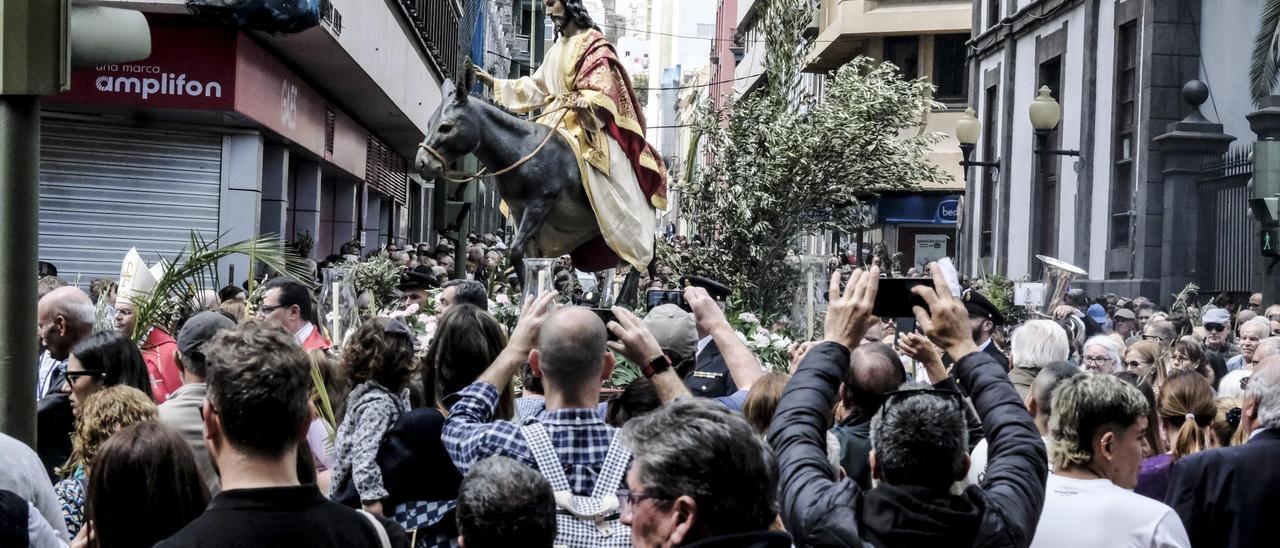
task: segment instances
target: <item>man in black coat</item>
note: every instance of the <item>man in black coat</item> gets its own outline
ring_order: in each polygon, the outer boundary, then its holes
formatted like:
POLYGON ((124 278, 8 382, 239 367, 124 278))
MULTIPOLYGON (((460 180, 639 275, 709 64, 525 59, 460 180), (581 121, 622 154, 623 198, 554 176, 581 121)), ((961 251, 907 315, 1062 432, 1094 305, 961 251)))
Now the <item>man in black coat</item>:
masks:
POLYGON ((781 397, 768 437, 779 461, 782 520, 797 546, 1022 546, 1030 544, 1044 500, 1047 460, 1045 445, 1002 368, 973 342, 964 301, 951 296, 939 269, 933 269, 936 291, 923 286, 913 289, 925 300, 930 312, 917 307, 915 313, 922 331, 949 354, 960 358, 953 372, 972 399, 990 444, 989 464, 982 487, 971 486, 958 496, 949 493, 952 482, 962 479, 969 466, 962 401, 955 393, 937 390, 908 390, 889 394, 872 424, 871 469, 880 486, 864 491, 851 479, 836 480, 825 454, 825 435, 839 383, 850 363, 849 349, 857 344, 869 324, 879 280, 877 267, 868 272, 856 271, 841 296, 839 273, 832 277, 825 341, 809 351, 781 397))
POLYGON ((1165 501, 1182 519, 1193 547, 1231 548, 1275 545, 1273 518, 1280 507, 1280 475, 1275 466, 1280 460, 1280 357, 1272 356, 1256 366, 1245 393, 1239 428, 1251 432, 1248 442, 1242 445, 1202 451, 1179 460, 1175 466, 1165 501))

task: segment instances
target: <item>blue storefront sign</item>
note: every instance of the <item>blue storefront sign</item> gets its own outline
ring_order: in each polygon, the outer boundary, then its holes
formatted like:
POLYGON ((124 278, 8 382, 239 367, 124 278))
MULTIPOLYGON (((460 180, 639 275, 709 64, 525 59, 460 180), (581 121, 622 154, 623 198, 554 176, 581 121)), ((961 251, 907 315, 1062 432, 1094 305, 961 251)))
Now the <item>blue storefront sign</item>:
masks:
POLYGON ((960 196, 952 194, 909 194, 911 195, 886 196, 879 198, 877 220, 878 224, 919 224, 954 225, 958 222, 960 196))

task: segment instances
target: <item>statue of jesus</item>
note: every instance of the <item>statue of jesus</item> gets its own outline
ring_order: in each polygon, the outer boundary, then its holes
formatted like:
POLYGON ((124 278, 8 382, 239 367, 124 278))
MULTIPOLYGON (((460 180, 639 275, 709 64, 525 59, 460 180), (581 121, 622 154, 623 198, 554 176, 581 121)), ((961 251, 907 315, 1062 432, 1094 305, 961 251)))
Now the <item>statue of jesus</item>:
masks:
POLYGON ((638 269, 645 269, 653 257, 656 226, 655 209, 666 209, 667 177, 660 155, 645 139, 645 121, 629 77, 619 60, 613 47, 594 23, 580 0, 544 0, 547 13, 554 23, 557 39, 534 74, 517 79, 497 79, 482 69, 475 69, 477 79, 494 89, 494 102, 519 114, 542 109, 535 121, 555 127, 564 135, 574 150, 586 190, 605 241, 621 259, 638 269))

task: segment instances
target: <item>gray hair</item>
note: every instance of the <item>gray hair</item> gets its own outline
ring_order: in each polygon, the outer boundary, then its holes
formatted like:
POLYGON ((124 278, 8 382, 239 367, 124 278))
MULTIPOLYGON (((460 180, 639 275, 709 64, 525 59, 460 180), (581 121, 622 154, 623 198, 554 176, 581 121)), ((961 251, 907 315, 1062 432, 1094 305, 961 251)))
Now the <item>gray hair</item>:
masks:
POLYGON ((1112 369, 1119 369, 1123 360, 1121 355, 1124 351, 1123 346, 1112 337, 1105 335, 1096 335, 1087 339, 1081 348, 1082 362, 1085 349, 1091 346, 1098 346, 1104 348, 1108 356, 1112 358, 1112 369))
POLYGON ((96 321, 96 308, 91 302, 85 301, 79 301, 68 303, 62 311, 62 315, 70 321, 72 321, 87 329, 92 329, 96 321))
POLYGON ((1271 365, 1259 368, 1252 374, 1242 399, 1246 400, 1252 398, 1257 399, 1258 418, 1255 427, 1272 428, 1280 428, 1280 366, 1271 365))
MULTIPOLYGON (((877 467, 885 483, 899 485, 915 485, 946 489, 962 475, 968 450, 968 434, 965 422, 965 412, 959 392, 952 398, 930 393, 892 396, 872 419, 870 441, 876 456, 877 467)), ((915 382, 902 384, 899 390, 924 390, 932 387, 924 383, 915 382)))
POLYGON ((1049 427, 1051 435, 1050 452, 1051 464, 1058 470, 1089 463, 1093 460, 1092 439, 1099 430, 1109 425, 1129 426, 1148 413, 1150 408, 1145 396, 1135 387, 1112 375, 1078 375, 1062 381, 1054 391, 1051 404, 1052 410, 1049 427))
POLYGON ((1272 336, 1270 321, 1263 318, 1256 317, 1238 326, 1238 331, 1242 336, 1244 328, 1251 326, 1260 329, 1262 334, 1260 338, 1266 338, 1272 336))
POLYGON ((1258 345, 1253 357, 1253 361, 1259 363, 1263 360, 1271 356, 1280 355, 1280 336, 1271 336, 1261 340, 1258 345))
POLYGON ((1011 355, 1015 366, 1032 369, 1039 369, 1052 362, 1067 360, 1070 355, 1070 348, 1065 329, 1055 322, 1048 320, 1032 320, 1027 322, 1013 332, 1011 340, 1011 355))
POLYGON ((773 523, 777 509, 777 469, 771 452, 746 420, 717 403, 701 398, 684 398, 627 422, 622 431, 622 442, 635 456, 631 468, 636 480, 646 492, 671 500, 683 496, 690 496, 697 504, 697 527, 714 536, 767 529, 773 523))
POLYGON ((556 503, 550 483, 537 471, 508 457, 492 456, 472 466, 460 484, 456 510, 456 517, 459 534, 467 546, 476 548, 517 546, 552 547, 556 534, 556 503))

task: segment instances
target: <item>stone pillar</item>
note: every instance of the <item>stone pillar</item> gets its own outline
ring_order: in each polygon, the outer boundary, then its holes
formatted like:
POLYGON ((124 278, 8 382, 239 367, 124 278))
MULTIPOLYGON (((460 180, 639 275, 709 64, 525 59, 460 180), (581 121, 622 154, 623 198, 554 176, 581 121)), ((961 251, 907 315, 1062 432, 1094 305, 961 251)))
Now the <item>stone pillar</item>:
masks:
POLYGON ((1171 303, 1173 294, 1180 292, 1186 284, 1200 281, 1200 277, 1206 273, 1198 272, 1199 235, 1202 230, 1199 223, 1197 178, 1206 156, 1223 154, 1235 137, 1223 133, 1223 125, 1208 121, 1200 112, 1199 107, 1208 97, 1208 87, 1200 80, 1191 80, 1182 87, 1182 99, 1193 107, 1192 112, 1180 121, 1169 124, 1167 132, 1155 138, 1154 142, 1160 147, 1163 164, 1163 234, 1161 259, 1160 302, 1166 305, 1171 303))
MULTIPOLYGON (((1280 155, 1271 152, 1280 145, 1274 142, 1280 140, 1280 96, 1273 95, 1262 99, 1260 109, 1247 115, 1251 129, 1257 136, 1254 153, 1254 179, 1251 184, 1250 198, 1270 197, 1274 194, 1276 177, 1275 173, 1280 170, 1280 165, 1276 165, 1280 155)), ((1259 280, 1261 284, 1258 289, 1263 293, 1264 304, 1280 303, 1280 273, 1277 269, 1273 259, 1268 257, 1259 257, 1256 261, 1252 279, 1259 280)), ((1261 255, 1260 239, 1254 235, 1254 246, 1250 252, 1261 255)), ((1255 212, 1254 217, 1259 218, 1255 212)))
POLYGON ((288 208, 289 153, 288 147, 276 144, 266 144, 263 150, 262 193, 260 233, 278 235, 287 241, 293 240, 293 235, 286 233, 287 212, 288 208))
POLYGON ((316 243, 313 247, 311 259, 317 258, 318 252, 321 247, 319 242, 320 236, 322 185, 321 165, 317 162, 303 161, 297 163, 295 179, 295 195, 292 209, 295 232, 308 231, 316 243))
POLYGON ((341 246, 351 239, 355 232, 356 226, 357 184, 350 181, 336 180, 334 184, 335 188, 335 206, 332 230, 332 246, 336 253, 340 252, 341 246))
MULTIPOLYGON (((261 202, 263 167, 263 138, 257 134, 237 134, 223 137, 223 161, 219 217, 219 231, 222 245, 252 238, 258 234, 259 216, 261 202)), ((233 255, 218 261, 219 285, 243 282, 249 274, 249 259, 243 255, 233 255), (235 273, 234 280, 228 275, 233 265, 235 273)))
POLYGON ((364 184, 364 217, 363 221, 364 241, 364 248, 366 252, 374 250, 381 246, 380 227, 382 220, 382 195, 364 184))

